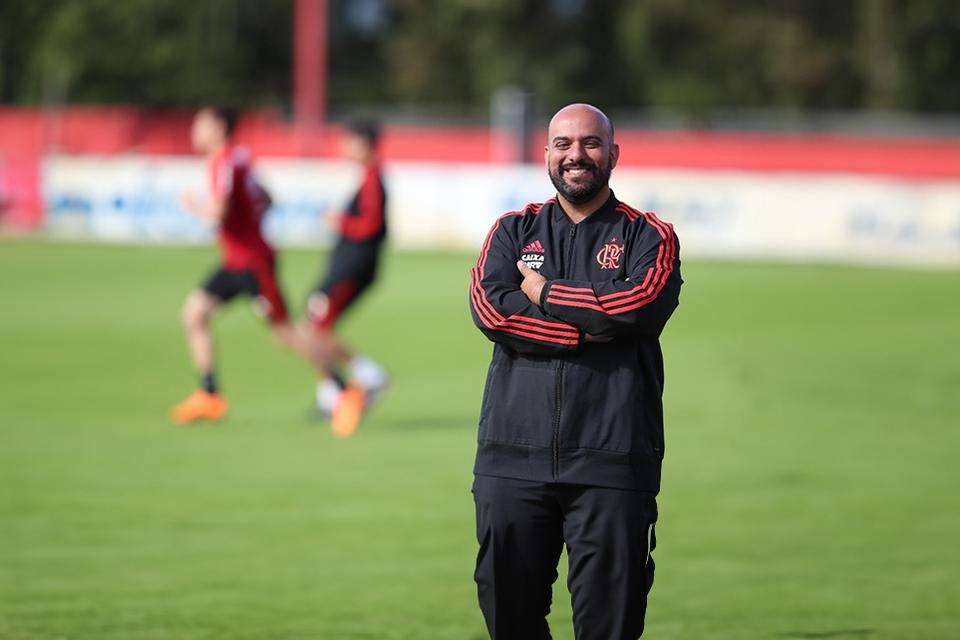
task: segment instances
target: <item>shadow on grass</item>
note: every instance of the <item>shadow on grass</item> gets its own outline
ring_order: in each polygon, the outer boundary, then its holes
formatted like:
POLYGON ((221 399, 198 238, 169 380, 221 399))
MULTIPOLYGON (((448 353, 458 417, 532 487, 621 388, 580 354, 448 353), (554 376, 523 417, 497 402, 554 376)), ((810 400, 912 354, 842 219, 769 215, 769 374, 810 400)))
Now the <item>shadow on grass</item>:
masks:
MULTIPOLYGON (((438 416, 425 415, 416 417, 400 418, 389 417, 375 411, 364 421, 374 425, 378 430, 391 429, 414 431, 425 430, 448 430, 453 431, 476 430, 475 418, 466 418, 462 415, 438 416)), ((304 423, 310 427, 329 428, 329 418, 323 416, 314 408, 310 408, 304 412, 304 423)))
POLYGON ((427 416, 407 418, 390 419, 382 423, 382 427, 410 430, 449 430, 453 431, 468 430, 476 430, 475 420, 471 419, 466 419, 461 415, 455 416, 427 416))
POLYGON ((835 638, 860 637, 865 637, 873 634, 875 630, 869 629, 841 629, 839 630, 815 631, 794 631, 782 633, 777 637, 804 640, 809 640, 835 638))

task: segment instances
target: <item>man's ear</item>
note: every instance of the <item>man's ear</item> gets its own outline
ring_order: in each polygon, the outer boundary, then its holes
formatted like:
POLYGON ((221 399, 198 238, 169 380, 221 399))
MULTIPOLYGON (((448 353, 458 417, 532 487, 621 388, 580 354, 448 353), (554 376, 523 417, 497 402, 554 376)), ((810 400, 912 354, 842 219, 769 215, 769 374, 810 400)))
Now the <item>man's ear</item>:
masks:
POLYGON ((619 159, 620 152, 620 148, 618 144, 613 143, 611 149, 610 158, 611 170, 616 167, 619 159))

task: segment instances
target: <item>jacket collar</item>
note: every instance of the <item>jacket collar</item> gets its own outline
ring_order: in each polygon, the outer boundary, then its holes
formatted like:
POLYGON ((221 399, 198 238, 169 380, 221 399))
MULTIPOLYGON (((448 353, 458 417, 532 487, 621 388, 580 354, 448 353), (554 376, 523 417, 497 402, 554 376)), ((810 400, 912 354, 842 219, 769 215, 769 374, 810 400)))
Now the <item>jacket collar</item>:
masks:
MULTIPOLYGON (((608 198, 601 206, 586 217, 581 223, 586 223, 598 218, 604 213, 614 211, 619 202, 616 198, 612 189, 608 198)), ((565 221, 570 222, 570 220, 564 211, 557 196, 551 199, 553 206, 553 221, 565 221)))

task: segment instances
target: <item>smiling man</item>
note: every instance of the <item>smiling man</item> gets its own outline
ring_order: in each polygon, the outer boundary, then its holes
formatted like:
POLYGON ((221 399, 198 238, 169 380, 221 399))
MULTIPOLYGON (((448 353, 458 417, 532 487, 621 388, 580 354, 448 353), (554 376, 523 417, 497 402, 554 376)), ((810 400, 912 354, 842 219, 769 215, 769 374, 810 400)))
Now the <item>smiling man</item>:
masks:
POLYGON ((654 577, 653 548, 663 446, 663 362, 658 338, 677 305, 681 283, 678 241, 671 225, 619 202, 607 183, 620 155, 612 124, 600 109, 577 103, 561 109, 550 122, 544 160, 557 197, 501 216, 489 233, 471 275, 470 301, 474 323, 495 344, 481 407, 474 487, 479 548, 475 575, 481 607, 492 639, 540 640, 551 638, 546 620, 562 547, 567 545, 575 631, 577 640, 635 639, 642 635, 648 594, 654 577))

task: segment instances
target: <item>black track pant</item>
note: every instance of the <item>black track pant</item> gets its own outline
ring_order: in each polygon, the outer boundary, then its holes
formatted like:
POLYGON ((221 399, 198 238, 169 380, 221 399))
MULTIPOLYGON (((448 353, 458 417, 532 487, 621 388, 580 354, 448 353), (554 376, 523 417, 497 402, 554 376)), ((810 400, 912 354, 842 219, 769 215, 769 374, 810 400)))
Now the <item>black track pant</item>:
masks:
POLYGON ((551 638, 546 619, 562 547, 566 542, 569 560, 568 585, 572 598, 574 627, 576 640, 634 640, 642 634, 648 594, 654 578, 654 563, 650 554, 655 545, 654 527, 657 517, 655 494, 587 486, 542 483, 476 475, 473 487, 476 509, 479 550, 475 575, 480 605, 491 637, 495 640, 545 640, 551 638))

